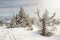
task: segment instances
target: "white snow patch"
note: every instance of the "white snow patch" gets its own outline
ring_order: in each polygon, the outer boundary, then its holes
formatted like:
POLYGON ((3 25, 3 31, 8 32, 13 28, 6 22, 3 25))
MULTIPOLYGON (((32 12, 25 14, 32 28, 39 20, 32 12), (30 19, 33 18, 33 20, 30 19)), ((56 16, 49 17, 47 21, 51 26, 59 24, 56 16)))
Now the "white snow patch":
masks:
POLYGON ((3 40, 60 40, 60 36, 58 35, 53 35, 50 37, 41 36, 39 33, 38 35, 36 31, 27 31, 23 28, 12 28, 10 29, 0 29, 0 39, 3 40), (24 30, 23 31, 23 29, 24 29, 24 30))

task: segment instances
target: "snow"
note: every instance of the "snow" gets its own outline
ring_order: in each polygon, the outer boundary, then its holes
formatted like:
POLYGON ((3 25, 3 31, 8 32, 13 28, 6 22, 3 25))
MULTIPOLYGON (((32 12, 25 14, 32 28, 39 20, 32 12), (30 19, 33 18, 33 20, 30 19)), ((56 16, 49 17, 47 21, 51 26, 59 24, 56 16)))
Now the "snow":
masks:
POLYGON ((8 27, 6 26, 0 26, 0 29, 4 28, 4 29, 8 27))
POLYGON ((12 21, 10 20, 5 20, 2 22, 10 23, 12 21))
MULTIPOLYGON (((19 28, 6 28, 8 29, 4 28, 0 28, 0 40, 60 40, 60 35, 57 35, 55 34, 49 37, 42 36, 39 34, 37 32, 38 29, 36 27, 32 30, 34 31, 26 31, 26 28, 21 28, 23 27, 19 28)), ((34 26, 33 25, 33 27, 34 27, 34 26)))

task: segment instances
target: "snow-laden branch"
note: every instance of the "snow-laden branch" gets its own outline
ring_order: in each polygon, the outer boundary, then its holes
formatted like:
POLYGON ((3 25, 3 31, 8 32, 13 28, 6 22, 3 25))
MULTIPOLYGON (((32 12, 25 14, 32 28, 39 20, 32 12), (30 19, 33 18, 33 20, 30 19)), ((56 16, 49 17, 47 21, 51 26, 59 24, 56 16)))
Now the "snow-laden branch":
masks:
POLYGON ((42 16, 44 20, 45 18, 45 21, 48 17, 48 13, 49 13, 45 8, 45 11, 43 15, 42 16))
POLYGON ((50 26, 59 25, 60 23, 60 21, 55 19, 52 20, 52 25, 50 26))
POLYGON ((36 10, 38 11, 34 14, 37 14, 39 19, 41 19, 41 18, 39 14, 39 9, 36 10))
POLYGON ((54 18, 56 14, 57 13, 53 13, 53 15, 52 16, 47 18, 47 20, 50 20, 54 18))

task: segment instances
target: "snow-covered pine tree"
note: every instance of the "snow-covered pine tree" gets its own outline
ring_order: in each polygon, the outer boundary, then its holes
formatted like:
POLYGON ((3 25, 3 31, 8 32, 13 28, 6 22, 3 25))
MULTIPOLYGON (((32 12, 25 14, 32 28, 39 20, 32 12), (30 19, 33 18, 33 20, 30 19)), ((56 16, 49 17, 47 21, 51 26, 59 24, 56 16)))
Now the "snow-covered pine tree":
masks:
POLYGON ((32 26, 32 22, 28 14, 26 17, 27 20, 24 20, 28 23, 25 25, 29 27, 28 30, 33 30, 32 26))
POLYGON ((25 13, 23 8, 20 8, 18 20, 16 21, 19 21, 20 26, 23 27, 27 27, 25 26, 32 27, 32 23, 30 18, 29 15, 28 15, 25 13))
POLYGON ((20 26, 22 27, 26 27, 26 23, 28 23, 24 20, 28 20, 26 18, 27 14, 25 13, 23 8, 21 7, 19 12, 17 22, 19 22, 20 26))
POLYGON ((15 15, 13 13, 12 19, 10 23, 10 28, 12 28, 16 27, 16 24, 17 20, 15 15))
POLYGON ((40 31, 41 33, 40 34, 44 36, 49 36, 49 35, 52 35, 50 34, 51 31, 48 31, 49 29, 47 27, 51 28, 51 30, 53 29, 53 30, 56 29, 56 27, 54 27, 54 25, 57 25, 60 24, 60 21, 58 19, 54 19, 56 13, 53 13, 53 15, 51 17, 47 15, 50 13, 46 9, 43 15, 41 16, 39 15, 39 10, 37 10, 37 13, 36 13, 38 17, 38 22, 36 22, 38 26, 40 27, 41 30, 40 31), (50 26, 50 27, 49 26, 50 26), (52 26, 53 26, 53 27, 52 26), (51 28, 52 27, 52 28, 51 28))

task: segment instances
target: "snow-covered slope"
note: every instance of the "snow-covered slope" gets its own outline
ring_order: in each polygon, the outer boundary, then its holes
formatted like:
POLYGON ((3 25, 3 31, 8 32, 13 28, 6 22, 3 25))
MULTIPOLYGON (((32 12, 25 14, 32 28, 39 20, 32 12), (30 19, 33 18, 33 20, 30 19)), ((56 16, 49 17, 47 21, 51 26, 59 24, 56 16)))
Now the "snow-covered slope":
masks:
POLYGON ((49 37, 42 36, 35 31, 26 31, 26 29, 24 28, 12 28, 10 29, 0 29, 0 40, 60 40, 60 36, 58 35, 53 35, 49 37))

